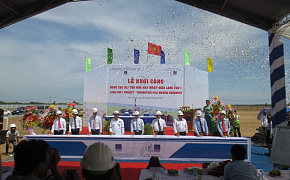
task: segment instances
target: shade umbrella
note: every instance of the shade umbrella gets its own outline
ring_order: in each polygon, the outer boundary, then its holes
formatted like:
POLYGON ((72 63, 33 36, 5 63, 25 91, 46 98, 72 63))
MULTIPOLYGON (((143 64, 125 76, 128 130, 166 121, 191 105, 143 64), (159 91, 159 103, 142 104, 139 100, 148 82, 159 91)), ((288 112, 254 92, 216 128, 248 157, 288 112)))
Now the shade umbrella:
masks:
POLYGON ((262 115, 263 115, 263 112, 267 112, 267 115, 271 115, 271 108, 266 108, 262 110, 261 110, 258 115, 257 118, 259 120, 260 120, 262 115))

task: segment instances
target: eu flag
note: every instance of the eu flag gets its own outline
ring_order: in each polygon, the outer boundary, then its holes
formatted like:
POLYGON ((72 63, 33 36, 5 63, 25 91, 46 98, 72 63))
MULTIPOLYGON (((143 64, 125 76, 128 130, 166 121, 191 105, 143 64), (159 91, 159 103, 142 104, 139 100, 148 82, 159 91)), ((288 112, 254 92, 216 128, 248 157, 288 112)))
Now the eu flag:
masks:
POLYGON ((165 55, 162 49, 161 51, 161 62, 159 63, 164 64, 165 64, 165 55))
POLYGON ((135 49, 134 50, 134 64, 139 64, 139 50, 135 49))

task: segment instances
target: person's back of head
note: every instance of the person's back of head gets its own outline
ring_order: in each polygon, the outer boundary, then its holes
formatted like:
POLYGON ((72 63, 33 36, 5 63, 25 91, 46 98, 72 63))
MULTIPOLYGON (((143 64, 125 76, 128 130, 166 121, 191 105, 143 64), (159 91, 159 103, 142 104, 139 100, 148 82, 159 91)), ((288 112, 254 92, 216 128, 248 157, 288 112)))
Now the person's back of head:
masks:
POLYGON ((156 156, 152 156, 149 161, 149 163, 147 167, 147 169, 150 169, 150 167, 162 167, 162 166, 160 162, 158 157, 156 156))
POLYGON ((49 148, 49 146, 45 141, 41 140, 36 140, 32 139, 30 140, 24 140, 19 143, 16 147, 14 156, 15 166, 13 174, 18 175, 24 176, 28 176, 32 174, 33 171, 37 170, 38 167, 40 163, 44 163, 47 162, 47 155, 49 148))
POLYGON ((119 165, 114 159, 113 154, 111 150, 106 144, 99 142, 98 142, 91 145, 85 150, 81 163, 83 177, 87 179, 88 180, 121 180, 120 170, 120 166, 119 165))
POLYGON ((244 160, 246 156, 246 149, 243 145, 237 144, 236 144, 232 146, 231 151, 233 161, 236 160, 244 160))
POLYGON ((269 123, 272 121, 272 116, 271 115, 267 115, 268 124, 269 123))

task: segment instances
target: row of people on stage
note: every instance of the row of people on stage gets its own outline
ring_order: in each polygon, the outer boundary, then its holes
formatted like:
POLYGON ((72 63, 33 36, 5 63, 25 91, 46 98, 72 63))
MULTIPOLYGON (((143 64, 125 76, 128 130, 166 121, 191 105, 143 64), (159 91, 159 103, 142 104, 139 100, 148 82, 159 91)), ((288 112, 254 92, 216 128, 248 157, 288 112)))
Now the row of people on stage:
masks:
MULTIPOLYGON (((62 119, 62 111, 58 110, 56 113, 57 117, 54 121, 54 122, 51 129, 52 134, 58 135, 65 134, 66 134, 66 121, 63 117, 62 119)), ((75 109, 73 109, 72 112, 73 117, 70 119, 69 124, 69 132, 72 134, 80 134, 80 133, 82 130, 82 121, 81 117, 78 116, 78 111, 75 109)))
POLYGON ((217 136, 230 136, 231 128, 232 125, 233 132, 235 137, 239 136, 240 137, 241 137, 240 126, 240 116, 236 114, 236 112, 235 110, 236 117, 233 116, 233 112, 232 112, 229 110, 225 111, 223 110, 219 112, 219 118, 217 121, 217 123, 214 121, 212 116, 213 108, 210 104, 210 100, 206 100, 206 104, 203 109, 203 112, 205 112, 205 119, 207 123, 208 127, 208 130, 210 134, 213 134, 217 136))
MULTIPOLYGON (((198 110, 196 113, 196 117, 193 122, 193 126, 195 134, 195 136, 207 136, 209 133, 209 126, 206 120, 202 116, 202 111, 198 110)), ((103 129, 102 125, 102 121, 98 115, 98 109, 93 107, 92 111, 93 115, 89 118, 88 125, 88 129, 90 134, 97 135, 101 134, 103 129)), ((184 115, 182 111, 178 111, 177 114, 178 118, 174 120, 173 125, 173 130, 175 135, 187 136, 188 132, 188 127, 187 122, 184 118, 183 119, 184 115)), ((111 120, 109 127, 109 131, 111 135, 123 135, 125 132, 124 121, 119 118, 119 112, 115 110, 114 115, 114 119, 111 120)), ((151 124, 152 129, 152 133, 158 135, 165 135, 166 124, 165 120, 161 118, 162 114, 161 111, 156 111, 156 119, 153 120, 151 124)), ((72 111, 73 116, 69 122, 69 133, 77 135, 82 131, 82 119, 78 116, 78 112, 75 108, 72 111)), ((230 121, 225 117, 226 113, 225 111, 220 111, 220 118, 217 122, 217 129, 221 136, 229 136, 230 132, 230 121)), ((139 117, 140 115, 138 111, 136 111, 132 114, 136 117, 131 120, 131 130, 132 134, 139 135, 144 135, 144 121, 139 117)), ((62 114, 61 110, 56 112, 57 118, 54 122, 51 130, 53 134, 66 134, 66 122, 64 118, 62 118, 62 114)), ((205 106, 205 111, 212 111, 205 106)))

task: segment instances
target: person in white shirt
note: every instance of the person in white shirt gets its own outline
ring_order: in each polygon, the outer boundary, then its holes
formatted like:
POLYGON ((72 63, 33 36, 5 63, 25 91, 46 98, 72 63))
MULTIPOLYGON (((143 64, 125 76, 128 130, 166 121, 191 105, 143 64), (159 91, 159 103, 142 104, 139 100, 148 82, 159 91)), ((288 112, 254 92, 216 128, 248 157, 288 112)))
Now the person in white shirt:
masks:
POLYGON ((62 113, 59 109, 56 113, 57 117, 57 119, 55 119, 51 130, 52 134, 65 134, 66 132, 66 123, 65 119, 62 118, 61 115, 62 117, 62 113))
POLYGON ((266 141, 266 147, 268 148, 269 152, 268 156, 269 155, 271 154, 272 140, 273 131, 272 126, 272 117, 271 115, 267 115, 268 125, 266 132, 266 138, 265 143, 266 141))
POLYGON ((223 110, 219 112, 220 114, 220 116, 218 120, 217 121, 217 127, 221 137, 228 137, 230 136, 230 132, 231 128, 230 127, 230 123, 229 119, 225 118, 226 112, 223 110))
POLYGON ((6 154, 8 154, 8 150, 10 146, 11 148, 10 143, 12 143, 13 147, 13 154, 15 151, 16 143, 19 144, 19 133, 16 129, 16 125, 15 124, 11 124, 10 127, 10 131, 7 131, 6 136, 6 154))
POLYGON ((72 112, 73 116, 70 120, 69 125, 69 131, 70 133, 75 135, 79 135, 82 130, 82 121, 81 117, 78 116, 78 111, 75 109, 73 109, 72 112))
POLYGON ((165 135, 164 131, 165 133, 166 124, 165 119, 164 121, 161 117, 162 114, 161 111, 157 111, 156 114, 156 119, 153 120, 151 124, 152 130, 153 130, 153 134, 157 134, 156 133, 159 135, 165 135))
POLYGON ((261 115, 261 119, 259 120, 261 120, 261 124, 264 130, 266 130, 268 126, 267 112, 265 111, 264 110, 262 117, 261 115))
POLYGON ((173 125, 173 129, 176 136, 179 131, 180 135, 185 136, 188 134, 188 128, 186 120, 184 119, 183 118, 184 115, 182 111, 178 111, 177 114, 178 118, 174 120, 173 125))
POLYGON ((207 123, 205 119, 201 117, 202 115, 202 113, 199 109, 196 113, 196 118, 193 122, 194 129, 195 131, 195 136, 207 136, 208 134, 208 128, 207 123))
POLYGON ((124 122, 123 120, 119 118, 119 111, 115 111, 114 114, 114 119, 111 120, 110 125, 110 130, 108 130, 114 134, 112 135, 124 135, 124 122))
POLYGON ((140 119, 139 116, 140 115, 138 111, 136 111, 132 114, 136 117, 132 119, 131 122, 131 130, 132 134, 134 132, 135 135, 140 135, 142 134, 143 136, 144 132, 144 123, 143 119, 140 119))
POLYGON ((89 119, 88 124, 88 129, 90 133, 90 134, 97 135, 101 134, 102 132, 102 122, 101 118, 96 114, 98 114, 98 110, 97 108, 93 108, 92 110, 93 114, 89 119))
POLYGON ((261 117, 261 123, 263 131, 264 137, 264 146, 266 146, 266 140, 267 136, 266 138, 266 132, 268 125, 267 113, 268 112, 264 111, 262 116, 261 117))

